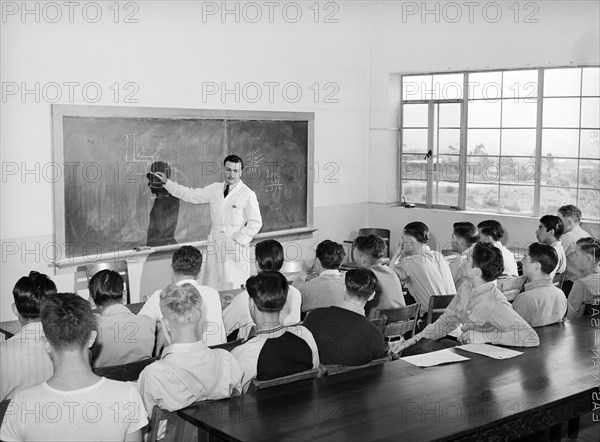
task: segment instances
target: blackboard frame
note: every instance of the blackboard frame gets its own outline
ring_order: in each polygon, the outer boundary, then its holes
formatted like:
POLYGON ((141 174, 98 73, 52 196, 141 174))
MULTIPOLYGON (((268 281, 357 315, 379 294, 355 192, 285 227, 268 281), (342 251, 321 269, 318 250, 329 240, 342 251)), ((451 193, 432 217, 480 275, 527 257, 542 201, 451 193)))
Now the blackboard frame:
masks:
MULTIPOLYGON (((243 120, 299 121, 308 123, 307 162, 307 194, 306 203, 307 225, 298 228, 261 233, 255 236, 255 241, 266 238, 296 236, 314 232, 313 222, 314 202, 314 180, 311 172, 314 161, 314 112, 304 112, 264 111, 176 108, 75 105, 52 104, 51 109, 52 123, 53 163, 64 172, 61 179, 53 181, 53 229, 54 243, 63 250, 66 244, 65 201, 64 177, 66 172, 65 159, 63 124, 63 117, 133 118, 190 119, 221 120, 243 120)), ((185 244, 201 246, 208 242, 204 239, 178 244, 148 248, 144 247, 140 250, 126 250, 90 256, 82 256, 66 257, 66 254, 55 250, 54 263, 57 267, 64 267, 102 261, 113 261, 134 258, 136 254, 145 255, 156 252, 175 250, 185 244)))

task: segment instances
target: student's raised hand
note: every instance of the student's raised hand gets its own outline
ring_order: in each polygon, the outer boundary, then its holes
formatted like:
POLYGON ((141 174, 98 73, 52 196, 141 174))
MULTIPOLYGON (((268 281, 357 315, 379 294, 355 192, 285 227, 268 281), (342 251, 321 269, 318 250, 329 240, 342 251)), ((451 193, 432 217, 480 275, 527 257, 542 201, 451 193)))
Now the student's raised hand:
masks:
POLYGON ((163 184, 167 182, 168 180, 167 176, 164 173, 160 172, 153 172, 154 176, 155 176, 161 180, 163 184))
POLYGON ((394 253, 388 264, 388 265, 392 266, 396 264, 398 260, 402 253, 403 242, 401 238, 396 245, 394 252, 394 253))

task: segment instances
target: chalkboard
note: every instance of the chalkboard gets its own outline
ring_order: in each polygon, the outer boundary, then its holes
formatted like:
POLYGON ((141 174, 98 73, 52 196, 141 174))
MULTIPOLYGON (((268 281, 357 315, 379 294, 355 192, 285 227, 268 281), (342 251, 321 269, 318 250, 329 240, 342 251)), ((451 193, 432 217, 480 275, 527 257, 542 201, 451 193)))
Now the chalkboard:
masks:
POLYGON ((244 160, 243 180, 257 195, 263 219, 262 233, 291 232, 312 227, 313 185, 308 178, 313 156, 313 135, 314 113, 232 111, 95 106, 53 105, 54 162, 65 172, 54 183, 54 225, 56 242, 64 245, 64 254, 56 259, 105 255, 143 247, 173 246, 205 240, 210 230, 209 205, 185 203, 169 195, 148 172, 159 170, 168 173, 172 180, 189 187, 202 187, 222 180, 222 160, 229 154, 236 154, 244 160))

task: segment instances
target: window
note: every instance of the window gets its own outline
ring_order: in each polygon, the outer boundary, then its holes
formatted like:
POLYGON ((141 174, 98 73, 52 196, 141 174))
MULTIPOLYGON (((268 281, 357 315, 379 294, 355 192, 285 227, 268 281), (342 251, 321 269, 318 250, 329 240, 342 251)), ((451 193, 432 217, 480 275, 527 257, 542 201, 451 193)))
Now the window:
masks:
POLYGON ((431 207, 450 207, 455 209, 540 216, 555 212, 562 204, 575 204, 583 211, 585 219, 600 220, 600 67, 579 67, 573 68, 530 69, 402 76, 402 95, 400 133, 401 195, 409 202, 431 207))

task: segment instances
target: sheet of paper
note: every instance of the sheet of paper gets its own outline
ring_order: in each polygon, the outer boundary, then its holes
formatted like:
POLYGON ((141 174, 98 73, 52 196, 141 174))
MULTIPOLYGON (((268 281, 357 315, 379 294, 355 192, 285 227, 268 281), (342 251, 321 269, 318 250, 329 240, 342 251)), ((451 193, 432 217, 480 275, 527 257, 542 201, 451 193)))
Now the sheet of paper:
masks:
POLYGON ((444 349, 424 354, 404 357, 400 359, 420 367, 428 367, 453 362, 459 362, 469 360, 469 358, 456 354, 448 349, 444 349))
POLYGON ((460 346, 454 348, 457 348, 466 351, 479 354, 493 358, 498 359, 506 359, 521 355, 523 353, 521 352, 496 346, 489 344, 473 343, 460 346))

